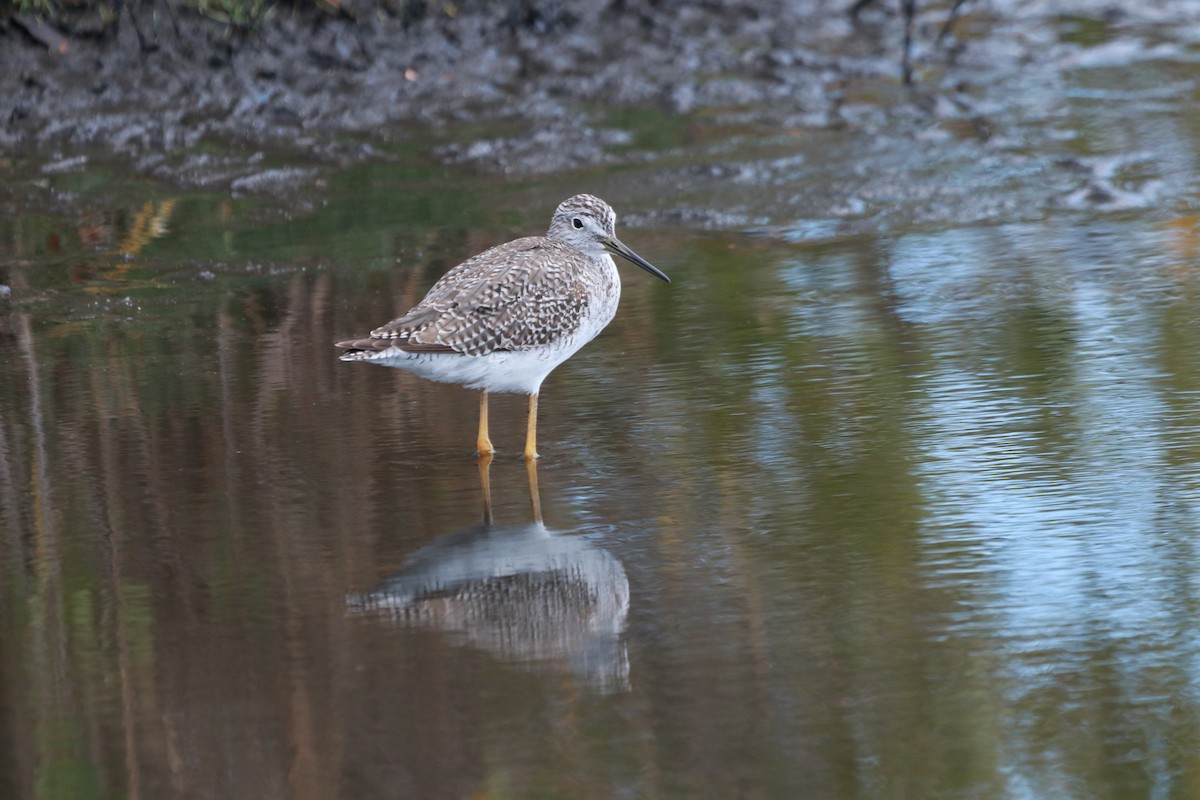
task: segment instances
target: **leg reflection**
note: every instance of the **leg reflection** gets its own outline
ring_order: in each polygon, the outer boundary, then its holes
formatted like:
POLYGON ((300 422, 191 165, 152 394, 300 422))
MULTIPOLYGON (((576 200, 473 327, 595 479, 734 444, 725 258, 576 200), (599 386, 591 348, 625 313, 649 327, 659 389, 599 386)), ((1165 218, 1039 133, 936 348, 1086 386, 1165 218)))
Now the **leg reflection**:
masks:
POLYGON ((535 524, 539 525, 543 524, 543 520, 538 486, 537 461, 529 458, 525 463, 527 474, 533 520, 535 524))
POLYGON ((483 506, 483 525, 488 526, 493 524, 490 478, 490 467, 493 457, 490 453, 481 453, 477 459, 483 506))

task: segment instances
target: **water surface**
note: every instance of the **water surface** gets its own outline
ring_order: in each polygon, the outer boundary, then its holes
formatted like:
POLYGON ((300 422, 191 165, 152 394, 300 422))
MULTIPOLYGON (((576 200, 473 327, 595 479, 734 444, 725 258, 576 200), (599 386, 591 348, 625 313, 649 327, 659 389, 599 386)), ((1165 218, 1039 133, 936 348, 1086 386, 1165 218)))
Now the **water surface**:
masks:
MULTIPOLYGON (((1200 552, 1200 327, 1196 326, 1198 225, 1184 192, 1146 203, 1051 202, 1015 171, 997 173, 990 221, 905 222, 906 204, 867 233, 869 212, 819 218, 771 197, 732 232, 662 224, 653 192, 691 157, 685 147, 641 173, 603 171, 519 185, 447 173, 418 158, 337 173, 309 212, 296 216, 269 200, 193 194, 123 183, 94 162, 86 176, 59 177, 93 213, 30 211, 0 224, 1 283, 12 288, 0 319, 0 795, 15 797, 810 797, 1115 798, 1200 796, 1200 552), (630 269, 617 321, 544 385, 538 463, 532 475, 520 461, 525 405, 519 397, 492 401, 492 437, 501 451, 485 477, 473 458, 475 393, 336 359, 330 342, 366 331, 415 302, 444 270, 482 248, 543 227, 554 204, 577 188, 596 188, 638 224, 622 228, 622 238, 674 278, 668 287, 630 269)), ((1178 114, 1155 118, 1165 143, 1146 163, 1183 163, 1197 144, 1178 114)), ((823 174, 810 150, 770 168, 823 174)), ((1144 181, 1112 175, 1111 185, 1145 199, 1144 181)), ((747 164, 780 144, 748 143, 747 164)))

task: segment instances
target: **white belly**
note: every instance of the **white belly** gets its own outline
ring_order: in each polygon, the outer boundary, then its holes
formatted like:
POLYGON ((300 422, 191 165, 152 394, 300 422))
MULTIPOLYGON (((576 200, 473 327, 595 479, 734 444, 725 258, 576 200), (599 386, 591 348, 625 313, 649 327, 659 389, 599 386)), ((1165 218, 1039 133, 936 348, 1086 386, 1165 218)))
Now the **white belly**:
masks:
POLYGON ((346 353, 342 360, 367 362, 406 370, 426 379, 499 393, 536 394, 548 374, 593 339, 611 320, 616 312, 620 288, 618 281, 613 288, 611 296, 603 298, 592 306, 593 310, 573 333, 549 345, 527 350, 496 351, 485 355, 473 356, 454 353, 411 353, 395 347, 383 351, 346 353))

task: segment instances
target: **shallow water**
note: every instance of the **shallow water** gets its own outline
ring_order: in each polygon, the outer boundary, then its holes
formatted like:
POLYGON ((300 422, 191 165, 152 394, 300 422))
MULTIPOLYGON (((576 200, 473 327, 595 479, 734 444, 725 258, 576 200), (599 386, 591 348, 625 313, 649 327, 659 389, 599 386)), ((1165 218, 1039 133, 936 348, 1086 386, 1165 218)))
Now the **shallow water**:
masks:
MULTIPOLYGON (((640 170, 600 171, 520 185, 453 175, 418 158, 335 173, 305 214, 270 199, 189 194, 123 180, 100 163, 44 183, 95 214, 27 212, 0 222, 4 286, 0 368, 0 795, 8 797, 1114 797, 1200 796, 1200 485, 1200 329, 1196 321, 1200 224, 1190 210, 1195 175, 1162 166, 1188 162, 1197 145, 1183 115, 1142 111, 1129 125, 1157 131, 1128 171, 1039 173, 1014 149, 962 179, 968 153, 937 139, 945 180, 879 182, 862 203, 816 212, 820 197, 863 190, 828 177, 863 153, 853 142, 740 142, 726 172, 693 169, 713 151, 682 146, 640 170), (330 342, 364 332, 416 301, 444 269, 490 245, 543 227, 551 207, 584 181, 633 220, 621 237, 674 278, 668 287, 630 269, 617 321, 545 383, 536 470, 521 465, 524 401, 494 398, 491 435, 501 451, 485 473, 472 457, 477 396, 385 369, 337 362, 330 342), (683 194, 744 221, 725 233, 662 224, 663 187, 684 175, 683 194), (1110 204, 1072 192, 1094 178, 1126 193, 1110 204), (783 197, 805 173, 807 206, 783 197)), ((900 175, 929 161, 884 153, 870 163, 900 175)), ((1111 151, 1073 139, 1072 148, 1093 166, 1111 151)), ((1082 89, 1053 125, 1095 101, 1082 89)))
MULTIPOLYGON (((385 319, 438 274, 389 268, 390 243, 365 267, 330 253, 322 267, 254 278, 218 276, 164 289, 171 302, 130 299, 128 314, 56 314, 49 302, 12 311, 7 321, 0 434, 3 504, 5 776, 9 796, 469 796, 1021 796, 1186 796, 1197 775, 1197 560, 1200 352, 1191 232, 1135 220, 1060 220, 793 245, 756 237, 628 230, 624 237, 675 277, 669 288, 628 273, 622 311, 610 330, 550 378, 543 393, 538 495, 546 525, 533 524, 527 473, 519 461, 524 403, 503 397, 493 402, 493 436, 502 451, 489 471, 494 528, 483 529, 480 473, 472 457, 475 394, 335 359, 329 343, 385 319)), ((432 263, 448 263, 488 241, 439 246, 432 263)), ((172 268, 149 261, 127 276, 172 268)))

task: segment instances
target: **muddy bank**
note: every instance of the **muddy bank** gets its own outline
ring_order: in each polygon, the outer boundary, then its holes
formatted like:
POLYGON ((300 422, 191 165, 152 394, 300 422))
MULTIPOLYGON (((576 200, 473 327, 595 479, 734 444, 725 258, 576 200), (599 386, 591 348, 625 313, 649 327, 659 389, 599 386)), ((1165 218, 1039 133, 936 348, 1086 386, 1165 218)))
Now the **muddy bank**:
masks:
POLYGON ((898 33, 894 14, 869 11, 856 27, 838 4, 819 2, 662 3, 634 0, 604 3, 578 2, 465 2, 452 7, 433 4, 415 19, 280 12, 252 33, 179 11, 164 14, 162 4, 127 7, 106 37, 63 34, 15 17, 0 25, 0 146, 9 151, 47 153, 102 147, 131 161, 139 171, 186 186, 226 185, 256 174, 253 165, 196 151, 207 140, 291 148, 328 164, 373 157, 377 146, 415 126, 508 121, 506 136, 483 136, 483 141, 441 150, 442 158, 506 172, 543 172, 603 161, 628 138, 622 131, 605 128, 595 108, 649 105, 673 113, 713 110, 793 126, 824 127, 854 123, 840 114, 848 79, 898 75, 898 33))
MULTIPOLYGON (((280 11, 252 33, 156 4, 127 7, 106 36, 67 34, 12 17, 0 26, 0 148, 51 173, 83 169, 82 153, 109 153, 146 175, 177 185, 296 196, 312 186, 320 169, 388 156, 422 130, 458 130, 457 139, 432 150, 440 160, 516 177, 653 157, 626 124, 613 120, 612 108, 650 109, 664 120, 692 119, 759 136, 854 139, 846 164, 837 166, 821 201, 849 218, 909 196, 938 196, 945 210, 975 202, 966 220, 994 213, 968 185, 947 180, 946 171, 974 175, 985 184, 995 175, 1035 175, 1046 186, 1037 204, 1075 203, 1085 207, 1138 204, 1140 187, 1121 182, 1123 171, 1150 186, 1154 177, 1142 165, 1096 161, 1078 142, 1078 122, 1060 122, 1070 75, 1081 69, 1165 59, 1188 61, 1189 42, 1200 37, 1200 3, 1153 2, 1099 7, 1083 0, 972 0, 945 32, 946 6, 923 8, 913 30, 914 87, 900 83, 903 24, 892 3, 876 0, 853 22, 846 3, 806 0, 717 3, 669 3, 650 0, 480 2, 430 4, 407 18, 381 17, 369 6, 340 15, 280 11), (891 183, 870 179, 902 160, 891 183)), ((710 147, 712 166, 691 165, 666 178, 673 194, 692 183, 733 195, 753 189, 767 205, 803 202, 777 188, 797 180, 796 158, 787 155, 755 165, 728 164, 710 147)), ((761 221, 749 201, 722 212, 701 205, 695 212, 717 227, 761 221)), ((811 175, 827 165, 809 160, 803 171, 811 175)))

